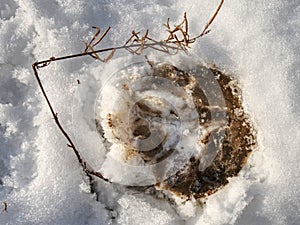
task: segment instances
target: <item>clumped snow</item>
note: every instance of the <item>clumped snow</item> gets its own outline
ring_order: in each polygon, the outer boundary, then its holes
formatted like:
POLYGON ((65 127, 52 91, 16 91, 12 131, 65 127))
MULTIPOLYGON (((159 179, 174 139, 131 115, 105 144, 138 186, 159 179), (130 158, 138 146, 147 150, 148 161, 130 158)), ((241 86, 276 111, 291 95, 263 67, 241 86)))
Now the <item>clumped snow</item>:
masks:
MULTIPOLYGON (((70 1, 66 0, 2 0, 0 6, 0 202, 7 202, 7 212, 0 212, 0 224, 177 224, 228 224, 245 225, 249 224, 268 225, 278 224, 297 225, 300 220, 299 163, 300 119, 299 88, 300 82, 299 49, 300 29, 300 6, 297 0, 285 1, 281 0, 261 1, 232 0, 226 1, 213 24, 211 33, 196 42, 190 52, 208 63, 213 63, 227 72, 233 74, 242 90, 244 106, 255 124, 258 144, 249 161, 237 177, 231 178, 229 184, 219 191, 201 202, 191 202, 183 203, 176 209, 165 200, 132 191, 124 191, 123 187, 97 182, 97 196, 90 188, 87 177, 83 173, 73 153, 66 145, 66 141, 58 130, 43 98, 32 73, 31 64, 36 61, 83 51, 84 47, 82 40, 88 39, 93 33, 91 26, 112 27, 111 34, 102 42, 101 47, 123 44, 130 36, 132 30, 149 30, 154 38, 164 38, 164 29, 162 25, 169 16, 174 24, 182 19, 183 11, 187 11, 191 33, 199 33, 213 12, 219 2, 206 0, 198 1, 140 0, 129 1, 81 0, 70 1)), ((40 74, 60 119, 66 129, 72 131, 83 124, 72 125, 72 117, 83 109, 74 108, 74 103, 81 103, 76 97, 81 93, 86 93, 85 104, 93 104, 99 90, 93 90, 93 84, 100 82, 96 78, 112 73, 125 66, 124 58, 128 52, 118 52, 109 64, 103 64, 88 58, 77 59, 53 63, 49 66, 40 70, 40 74), (80 90, 77 80, 90 85, 90 90, 80 90)), ((74 136, 81 130, 74 131, 74 136)), ((99 144, 95 141, 91 145, 99 144)))

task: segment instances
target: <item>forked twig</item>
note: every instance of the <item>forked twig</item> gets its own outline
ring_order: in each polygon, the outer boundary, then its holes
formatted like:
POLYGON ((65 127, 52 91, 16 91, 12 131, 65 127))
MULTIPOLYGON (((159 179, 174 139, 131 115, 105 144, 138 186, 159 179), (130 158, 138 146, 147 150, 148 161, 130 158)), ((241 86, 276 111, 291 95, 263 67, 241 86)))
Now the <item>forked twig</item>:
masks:
MULTIPOLYGON (((85 51, 82 53, 60 57, 51 57, 46 60, 35 62, 32 66, 34 73, 36 79, 49 108, 56 124, 61 132, 67 140, 67 146, 72 149, 76 156, 78 161, 82 167, 84 172, 90 177, 95 176, 105 181, 111 182, 99 172, 94 171, 83 159, 68 133, 63 127, 46 93, 38 73, 38 69, 48 66, 51 62, 64 60, 78 57, 89 56, 102 62, 108 62, 113 56, 116 50, 124 49, 130 53, 139 55, 143 54, 143 50, 149 48, 169 54, 172 54, 171 50, 175 50, 175 55, 179 50, 187 51, 190 44, 195 42, 199 38, 207 34, 210 30, 208 29, 216 17, 223 4, 224 0, 221 1, 213 15, 208 22, 201 33, 197 36, 190 38, 189 31, 189 25, 186 13, 184 13, 183 21, 172 29, 169 23, 170 19, 168 17, 166 24, 163 25, 167 28, 168 36, 165 40, 157 41, 149 36, 149 32, 148 29, 142 37, 139 32, 132 31, 130 38, 126 41, 124 45, 115 47, 105 48, 98 50, 93 49, 98 46, 108 33, 110 29, 110 26, 101 34, 100 28, 94 27, 97 31, 89 42, 85 42, 85 51), (101 58, 98 53, 110 52, 107 57, 101 58)), ((3 203, 6 209, 7 205, 3 203)))
POLYGON ((103 59, 96 53, 95 52, 94 47, 98 45, 104 38, 108 33, 111 27, 108 27, 101 35, 97 41, 96 39, 101 31, 99 27, 94 26, 91 28, 97 29, 96 33, 94 35, 89 43, 85 42, 86 47, 84 51, 84 53, 88 53, 88 52, 92 53, 89 55, 93 58, 98 60, 102 62, 107 62, 113 57, 115 50, 113 49, 107 57, 103 59))

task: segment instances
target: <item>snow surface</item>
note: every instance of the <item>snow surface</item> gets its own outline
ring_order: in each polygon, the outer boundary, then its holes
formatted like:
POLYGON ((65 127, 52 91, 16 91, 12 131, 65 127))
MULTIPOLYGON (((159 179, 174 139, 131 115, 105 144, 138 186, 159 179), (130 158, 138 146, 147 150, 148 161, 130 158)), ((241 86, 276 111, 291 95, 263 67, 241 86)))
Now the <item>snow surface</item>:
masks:
MULTIPOLYGON (((200 57, 208 63, 214 63, 225 71, 233 73, 239 81, 243 91, 244 104, 256 126, 258 139, 258 147, 251 157, 247 165, 238 176, 231 179, 230 184, 206 200, 206 204, 191 212, 193 202, 183 206, 177 212, 163 200, 157 201, 147 195, 139 194, 125 194, 116 187, 99 182, 100 193, 97 200, 87 184, 87 179, 84 175, 73 153, 67 148, 65 140, 56 127, 32 73, 31 64, 35 61, 68 54, 81 52, 83 48, 82 40, 86 40, 92 33, 91 26, 112 27, 112 32, 101 46, 121 45, 130 35, 131 30, 149 29, 154 38, 160 39, 164 33, 162 25, 169 16, 173 22, 180 21, 185 10, 187 13, 192 33, 198 34, 216 7, 219 1, 204 0, 200 1, 140 0, 127 1, 121 0, 110 1, 102 0, 1 0, 0 6, 0 201, 8 204, 7 212, 0 213, 0 224, 175 224, 207 224, 266 225, 281 224, 294 225, 299 224, 300 218, 299 166, 300 114, 299 90, 300 86, 299 46, 300 32, 300 5, 298 0, 285 1, 281 0, 259 1, 234 0, 226 1, 212 27, 212 32, 193 45, 191 53, 200 57)), ((129 53, 118 52, 112 62, 105 65, 87 58, 54 63, 39 72, 60 119, 67 130, 72 130, 72 113, 73 97, 78 87, 77 80, 92 82, 99 75, 99 71, 110 73, 116 71, 114 64, 129 53)))

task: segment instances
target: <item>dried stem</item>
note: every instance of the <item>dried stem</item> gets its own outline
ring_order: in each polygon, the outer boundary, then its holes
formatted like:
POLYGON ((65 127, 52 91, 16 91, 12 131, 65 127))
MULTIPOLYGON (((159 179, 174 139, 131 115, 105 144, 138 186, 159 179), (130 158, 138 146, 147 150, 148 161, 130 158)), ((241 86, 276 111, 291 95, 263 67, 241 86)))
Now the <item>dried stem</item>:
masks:
POLYGON ((63 127, 59 120, 58 115, 55 111, 46 93, 38 73, 38 69, 48 66, 52 62, 75 58, 85 56, 90 56, 93 58, 102 62, 108 62, 113 56, 116 50, 123 49, 134 55, 141 55, 145 49, 149 48, 169 54, 172 54, 171 50, 176 52, 174 54, 181 50, 186 52, 188 49, 190 44, 194 43, 197 39, 207 34, 210 30, 208 29, 218 14, 223 4, 224 0, 221 1, 213 15, 208 22, 201 33, 197 37, 189 38, 189 25, 186 13, 185 11, 183 21, 172 29, 170 25, 170 20, 168 17, 166 24, 163 25, 167 28, 168 36, 165 40, 157 41, 149 36, 149 32, 148 29, 142 37, 139 32, 132 31, 130 38, 126 41, 124 45, 115 47, 105 48, 98 50, 93 49, 98 46, 108 33, 111 27, 108 27, 101 35, 101 30, 97 26, 92 28, 98 29, 89 42, 85 42, 85 49, 83 53, 58 57, 51 57, 47 60, 36 62, 32 65, 35 77, 50 110, 56 124, 61 132, 68 141, 67 146, 72 149, 76 156, 78 161, 82 167, 84 172, 91 178, 91 176, 95 176, 109 182, 109 180, 100 173, 95 171, 84 161, 75 145, 65 129, 63 127), (105 58, 101 58, 98 53, 110 52, 105 58))
POLYGON ((61 124, 59 120, 58 115, 55 111, 47 95, 40 79, 38 73, 37 69, 39 68, 38 65, 38 63, 34 63, 32 66, 33 70, 34 70, 34 74, 37 81, 44 97, 50 110, 56 124, 63 135, 64 135, 68 142, 67 145, 69 147, 72 149, 76 156, 78 161, 82 167, 84 171, 87 175, 94 175, 106 181, 108 181, 108 179, 104 178, 101 173, 93 171, 82 158, 80 154, 72 140, 66 131, 61 124))
POLYGON ((211 31, 207 29, 209 28, 209 27, 212 23, 216 17, 220 10, 224 2, 224 0, 221 0, 221 1, 218 6, 215 12, 206 25, 203 30, 202 33, 194 38, 193 39, 195 40, 205 35, 209 32, 211 31))

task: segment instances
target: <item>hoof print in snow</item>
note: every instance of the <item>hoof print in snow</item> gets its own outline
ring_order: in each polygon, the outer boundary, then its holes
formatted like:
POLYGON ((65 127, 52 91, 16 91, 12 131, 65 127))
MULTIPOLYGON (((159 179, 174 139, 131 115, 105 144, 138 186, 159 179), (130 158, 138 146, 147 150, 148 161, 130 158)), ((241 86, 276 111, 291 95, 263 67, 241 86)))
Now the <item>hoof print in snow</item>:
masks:
POLYGON ((243 109, 241 91, 232 77, 225 74, 213 67, 197 66, 192 70, 183 69, 166 63, 152 64, 150 69, 145 69, 143 65, 133 65, 134 69, 125 69, 112 76, 101 91, 96 108, 96 125, 101 138, 106 147, 106 154, 109 159, 106 165, 119 164, 116 168, 122 172, 117 174, 107 171, 110 167, 104 166, 101 173, 113 182, 122 184, 126 186, 154 186, 157 191, 164 190, 185 198, 202 198, 214 193, 228 183, 228 178, 237 175, 247 161, 249 155, 255 146, 256 140, 255 133, 251 121, 243 109))

